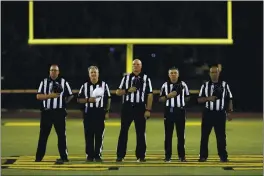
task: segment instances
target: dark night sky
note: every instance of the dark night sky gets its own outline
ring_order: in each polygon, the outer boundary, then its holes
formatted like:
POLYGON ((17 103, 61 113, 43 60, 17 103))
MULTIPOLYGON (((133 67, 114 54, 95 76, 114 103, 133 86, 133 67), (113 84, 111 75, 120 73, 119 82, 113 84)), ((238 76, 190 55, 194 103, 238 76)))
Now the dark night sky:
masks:
MULTIPOLYGON (((263 14, 263 2, 235 2, 233 4, 233 27, 234 45, 230 46, 221 46, 221 61, 224 69, 222 74, 223 78, 229 82, 233 92, 237 106, 243 110, 262 110, 263 84, 263 14)), ((27 45, 28 31, 27 21, 28 19, 27 2, 1 2, 2 6, 2 24, 1 28, 2 44, 2 75, 18 78, 15 74, 20 73, 24 79, 29 79, 26 74, 29 69, 31 75, 38 74, 42 77, 47 70, 48 62, 40 55, 45 55, 46 47, 38 47, 43 49, 39 49, 35 47, 30 47, 27 45), (15 59, 13 58, 22 58, 23 59, 15 59)), ((223 29, 219 29, 220 32, 215 33, 218 23, 213 20, 218 14, 219 20, 219 25, 225 18, 225 6, 221 5, 217 8, 213 5, 208 5, 204 13, 194 13, 195 17, 188 17, 188 10, 194 10, 198 11, 206 7, 200 4, 206 2, 195 2, 198 7, 190 6, 191 1, 187 5, 178 5, 177 8, 180 9, 184 7, 186 11, 182 21, 173 22, 171 21, 155 23, 159 16, 153 19, 149 17, 153 22, 149 21, 145 24, 138 20, 131 21, 131 23, 122 23, 128 33, 121 30, 120 35, 126 36, 132 36, 136 34, 152 36, 161 35, 156 37, 165 37, 174 34, 163 30, 169 30, 166 25, 177 25, 178 22, 183 26, 185 35, 198 35, 197 31, 202 30, 201 35, 216 36, 220 37, 226 35, 225 30, 226 27, 222 25, 223 29), (206 28, 200 26, 193 21, 189 23, 187 19, 196 17, 203 18, 199 24, 207 26, 206 28), (141 22, 145 29, 135 28, 136 24, 141 22), (149 29, 147 23, 156 24, 155 26, 149 29), (208 16, 207 13, 217 14, 215 16, 208 16), (196 29, 192 29, 192 25, 198 25, 196 29), (210 29, 208 26, 215 26, 210 29)), ((96 30, 103 31, 106 37, 108 26, 114 23, 118 24, 125 17, 119 12, 123 11, 127 18, 131 18, 137 15, 138 19, 143 18, 148 14, 146 8, 150 5, 140 5, 140 2, 134 2, 133 8, 129 6, 130 10, 137 7, 138 11, 134 16, 122 9, 122 2, 118 5, 114 5, 109 9, 109 5, 102 5, 99 10, 91 7, 95 16, 103 16, 110 19, 104 12, 115 16, 116 22, 112 21, 107 24, 100 24, 100 20, 93 21, 89 24, 83 24, 80 19, 76 19, 80 14, 77 7, 73 7, 69 6, 61 9, 60 15, 55 18, 53 15, 60 12, 60 7, 55 10, 56 4, 52 8, 50 4, 40 5, 36 5, 36 9, 40 9, 36 12, 36 18, 41 18, 36 21, 38 25, 42 24, 42 18, 47 18, 56 22, 60 20, 62 24, 56 33, 61 35, 68 34, 75 34, 71 31, 79 30, 78 34, 86 35, 87 29, 78 27, 79 24, 90 26, 96 22, 96 25, 92 32, 89 27, 90 33, 96 34, 96 30), (68 25, 58 17, 69 17, 69 24, 68 31, 61 32, 64 25, 68 25), (42 11, 47 11, 47 5, 50 5, 49 12, 44 15, 42 11)), ((164 12, 164 15, 170 16, 174 14, 182 14, 170 7, 171 11, 167 10, 163 7, 156 3, 150 12, 158 13, 156 9, 163 9, 159 13, 164 12)), ((206 46, 196 46, 203 47, 206 52, 210 53, 214 47, 206 46)), ((42 35, 43 31, 36 29, 36 35, 42 35)), ((46 30, 52 30, 54 26, 50 25, 46 30)), ((87 14, 87 21, 91 20, 87 14)), ((5 89, 5 82, 1 87, 5 89)), ((56 51, 53 46, 48 46, 56 51)), ((39 80, 32 85, 37 85, 39 80)), ((180 2, 169 2, 172 3, 182 3, 180 2)), ((69 67, 65 66, 63 68, 67 69, 69 67)), ((49 35, 56 34, 51 32, 49 35)), ((220 4, 224 2, 217 2, 220 4)))

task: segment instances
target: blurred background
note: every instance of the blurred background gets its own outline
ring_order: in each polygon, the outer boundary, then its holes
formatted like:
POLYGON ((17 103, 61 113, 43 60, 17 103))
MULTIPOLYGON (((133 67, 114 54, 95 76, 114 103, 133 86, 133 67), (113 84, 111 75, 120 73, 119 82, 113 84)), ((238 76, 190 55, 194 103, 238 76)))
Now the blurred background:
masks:
MULTIPOLYGON (((34 6, 34 38, 41 38, 178 38, 227 38, 227 17, 226 2, 43 2, 35 1, 34 6)), ((152 78, 153 89, 159 90, 167 78, 167 71, 171 66, 179 67, 181 79, 185 81, 191 90, 198 90, 204 81, 208 79, 208 67, 213 64, 222 64, 221 78, 229 82, 234 98, 234 107, 237 112, 262 112, 263 84, 263 2, 233 2, 233 45, 201 45, 197 46, 193 45, 134 45, 134 58, 142 59, 144 72, 152 78)), ((37 89, 41 80, 49 75, 49 68, 51 64, 59 64, 61 75, 69 81, 72 89, 79 89, 88 78, 87 68, 91 65, 97 65, 100 69, 100 77, 107 81, 111 90, 115 90, 120 83, 122 76, 126 70, 126 45, 60 45, 31 46, 27 44, 28 36, 28 2, 1 2, 2 15, 1 36, 2 40, 1 51, 1 90, 18 89, 37 89)), ((2 109, 38 109, 41 105, 36 99, 35 94, 1 93, 1 103, 2 109)), ((120 112, 121 98, 112 94, 112 112, 120 112)), ((192 94, 191 101, 188 105, 189 111, 200 111, 196 101, 197 94, 192 94)), ((153 111, 161 113, 162 107, 157 101, 157 94, 154 99, 154 106, 153 111)), ((68 109, 77 109, 76 98, 69 104, 68 109)))

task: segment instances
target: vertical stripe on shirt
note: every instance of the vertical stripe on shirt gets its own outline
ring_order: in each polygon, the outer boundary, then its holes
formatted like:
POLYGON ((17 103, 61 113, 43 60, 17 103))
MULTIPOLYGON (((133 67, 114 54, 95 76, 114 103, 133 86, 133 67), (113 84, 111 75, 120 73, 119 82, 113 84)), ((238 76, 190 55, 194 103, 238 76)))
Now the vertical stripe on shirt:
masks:
MULTIPOLYGON (((177 94, 176 97, 172 98, 166 100, 165 106, 170 107, 179 107, 177 108, 185 107, 185 96, 189 96, 189 92, 188 87, 185 82, 181 81, 183 88, 181 91, 182 92, 177 92, 178 96, 177 94)), ((167 95, 172 92, 173 88, 174 88, 174 84, 170 82, 165 82, 162 86, 160 96, 164 96, 167 95)))
POLYGON ((46 78, 42 81, 41 82, 38 91, 38 93, 45 94, 51 94, 53 90, 53 86, 54 82, 56 82, 61 85, 61 86, 63 90, 60 94, 58 98, 50 98, 46 100, 42 100, 42 108, 45 109, 52 109, 65 108, 65 102, 63 96, 64 98, 66 93, 67 94, 66 96, 72 95, 72 91, 68 83, 69 82, 66 82, 64 78, 60 78, 57 80, 53 80, 46 78), (67 89, 65 89, 65 84, 67 87, 67 89), (58 82, 59 81, 61 82, 58 82))
POLYGON ((129 88, 133 86, 133 82, 136 77, 141 81, 142 81, 140 85, 140 89, 136 90, 137 91, 130 93, 126 93, 128 94, 124 95, 124 102, 139 103, 144 103, 146 98, 147 94, 152 93, 152 87, 150 78, 145 74, 140 74, 137 76, 133 74, 126 74, 122 79, 120 84, 119 89, 124 89, 128 90, 129 88))
POLYGON ((103 81, 98 81, 98 83, 94 84, 92 84, 89 82, 84 83, 81 87, 78 96, 80 98, 88 98, 93 97, 93 91, 97 88, 102 88, 104 93, 101 97, 96 97, 99 98, 99 101, 97 101, 94 103, 85 103, 85 112, 87 113, 89 108, 102 108, 106 105, 104 104, 105 96, 110 97, 111 97, 110 91, 108 85, 103 81))
POLYGON ((221 89, 222 93, 221 92, 221 97, 220 97, 213 102, 211 101, 207 101, 204 106, 210 110, 218 111, 220 110, 224 110, 225 104, 225 100, 228 96, 228 98, 233 98, 228 84, 224 81, 219 82, 217 83, 213 83, 208 81, 202 85, 200 90, 199 97, 206 97, 213 96, 214 91, 216 87, 214 86, 222 86, 218 89, 221 89))

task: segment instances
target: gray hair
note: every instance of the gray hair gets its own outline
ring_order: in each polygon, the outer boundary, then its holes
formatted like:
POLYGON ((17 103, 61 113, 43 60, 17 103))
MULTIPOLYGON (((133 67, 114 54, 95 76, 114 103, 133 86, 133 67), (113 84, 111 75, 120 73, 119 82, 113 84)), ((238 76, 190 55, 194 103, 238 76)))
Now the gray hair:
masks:
POLYGON ((98 71, 99 74, 99 70, 97 66, 91 65, 93 66, 88 67, 88 71, 89 73, 91 69, 94 69, 98 71))

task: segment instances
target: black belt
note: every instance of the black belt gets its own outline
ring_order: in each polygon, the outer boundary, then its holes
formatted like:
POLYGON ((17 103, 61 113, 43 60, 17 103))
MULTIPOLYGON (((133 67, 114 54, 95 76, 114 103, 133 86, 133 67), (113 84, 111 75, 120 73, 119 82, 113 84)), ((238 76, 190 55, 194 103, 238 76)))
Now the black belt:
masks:
POLYGON ((100 110, 101 108, 103 111, 104 107, 84 107, 87 108, 89 110, 90 109, 94 109, 92 110, 96 109, 100 110))
POLYGON ((172 109, 175 110, 185 110, 185 107, 169 107, 167 105, 165 109, 168 110, 172 109))
POLYGON ((104 107, 88 107, 88 109, 86 106, 84 109, 84 113, 86 114, 90 112, 90 111, 93 112, 97 112, 104 111, 104 107), (88 112, 85 112, 86 108, 87 108, 87 111, 88 112))
POLYGON ((166 107, 165 109, 165 113, 180 113, 185 111, 185 108, 183 107, 166 107))
POLYGON ((59 108, 53 109, 43 108, 45 109, 41 109, 41 111, 51 112, 62 111, 66 111, 66 109, 64 108, 59 108))
POLYGON ((142 103, 132 102, 124 102, 124 105, 133 106, 131 107, 140 106, 145 106, 145 103, 140 102, 142 103))
POLYGON ((209 108, 205 108, 205 111, 210 112, 225 112, 225 110, 210 110, 209 108))

